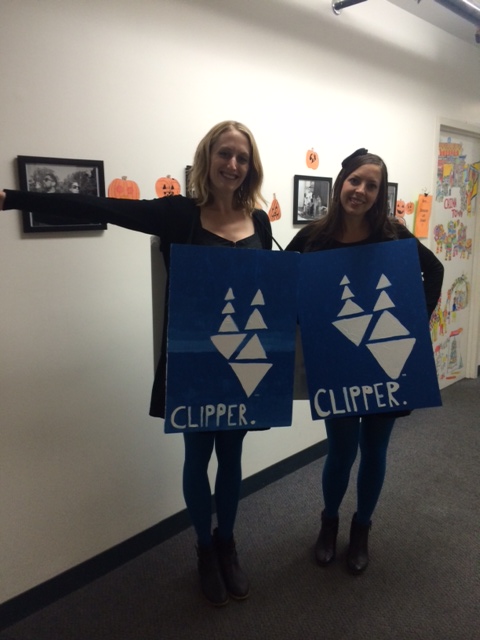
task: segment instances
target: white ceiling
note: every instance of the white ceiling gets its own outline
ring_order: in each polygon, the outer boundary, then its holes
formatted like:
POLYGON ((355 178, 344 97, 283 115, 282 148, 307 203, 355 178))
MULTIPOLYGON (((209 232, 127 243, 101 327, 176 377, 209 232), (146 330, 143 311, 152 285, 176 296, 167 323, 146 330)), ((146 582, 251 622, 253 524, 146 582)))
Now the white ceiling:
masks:
MULTIPOLYGON (((480 48, 480 44, 476 44, 475 39, 475 35, 477 28, 473 23, 460 17, 450 10, 441 5, 434 0, 388 0, 392 3, 418 17, 473 45, 480 48)), ((473 4, 480 5, 473 0, 473 4)))

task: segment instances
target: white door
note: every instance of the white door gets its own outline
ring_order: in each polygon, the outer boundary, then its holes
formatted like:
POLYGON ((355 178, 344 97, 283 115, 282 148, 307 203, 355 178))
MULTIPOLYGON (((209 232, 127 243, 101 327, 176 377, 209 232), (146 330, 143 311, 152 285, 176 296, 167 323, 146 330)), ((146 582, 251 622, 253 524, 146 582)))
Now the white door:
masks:
POLYGON ((465 377, 475 377, 478 358, 479 325, 471 311, 474 307, 478 316, 478 301, 472 299, 472 292, 479 293, 478 252, 478 239, 476 235, 480 234, 480 226, 477 221, 479 208, 480 137, 442 126, 439 139, 436 190, 433 199, 432 210, 434 249, 446 268, 441 300, 431 324, 432 339, 440 388, 445 387, 465 377))

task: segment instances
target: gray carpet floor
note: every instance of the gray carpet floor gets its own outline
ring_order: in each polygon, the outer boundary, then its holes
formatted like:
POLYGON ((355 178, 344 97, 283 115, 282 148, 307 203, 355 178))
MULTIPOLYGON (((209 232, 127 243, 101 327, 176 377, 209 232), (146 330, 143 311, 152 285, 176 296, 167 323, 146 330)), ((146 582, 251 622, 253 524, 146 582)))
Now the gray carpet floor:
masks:
POLYGON ((460 381, 442 392, 443 408, 416 410, 410 417, 399 420, 392 436, 386 482, 375 516, 370 538, 371 564, 364 575, 354 577, 345 572, 344 559, 350 519, 355 507, 354 476, 341 510, 338 560, 327 569, 316 566, 311 552, 318 533, 321 506, 320 478, 324 460, 317 460, 241 500, 236 535, 240 559, 252 580, 251 598, 243 602, 233 602, 218 610, 202 599, 197 582, 193 532, 190 528, 116 570, 1 632, 0 640, 174 640, 193 639, 226 640, 304 640, 480 640, 479 484, 480 379, 460 381))

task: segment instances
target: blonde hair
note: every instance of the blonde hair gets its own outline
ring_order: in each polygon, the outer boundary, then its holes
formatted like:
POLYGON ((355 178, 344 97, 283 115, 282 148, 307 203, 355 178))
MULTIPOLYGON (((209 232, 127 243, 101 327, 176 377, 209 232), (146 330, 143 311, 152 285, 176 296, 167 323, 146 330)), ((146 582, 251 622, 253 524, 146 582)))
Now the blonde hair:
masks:
POLYGON ((257 145, 253 135, 247 127, 239 122, 228 120, 219 123, 210 129, 197 146, 192 167, 188 176, 188 192, 192 193, 198 206, 203 206, 212 203, 214 198, 211 189, 209 177, 211 154, 212 148, 222 134, 232 130, 239 131, 247 137, 250 147, 249 169, 246 178, 238 189, 234 192, 233 205, 235 209, 244 209, 250 213, 256 208, 259 202, 267 203, 260 192, 263 180, 263 169, 257 145))

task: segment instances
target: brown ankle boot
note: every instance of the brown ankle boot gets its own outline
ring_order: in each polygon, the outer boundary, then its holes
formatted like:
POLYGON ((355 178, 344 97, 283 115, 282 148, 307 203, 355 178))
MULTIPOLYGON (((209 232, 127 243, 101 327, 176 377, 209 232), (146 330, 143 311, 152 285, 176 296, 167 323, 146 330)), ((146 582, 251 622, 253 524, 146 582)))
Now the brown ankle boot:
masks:
POLYGON ((321 528, 315 547, 315 555, 317 563, 321 566, 327 566, 335 559, 336 549, 336 542, 339 524, 339 517, 330 518, 326 517, 324 509, 321 515, 321 528))
POLYGON ((208 601, 215 606, 225 606, 228 602, 228 596, 224 580, 222 575, 216 550, 214 546, 201 546, 197 546, 198 566, 201 590, 208 601))
POLYGON ((234 598, 240 600, 247 598, 249 594, 250 587, 248 578, 239 565, 234 538, 227 541, 221 540, 218 535, 218 529, 215 529, 213 537, 215 548, 217 552, 221 571, 228 593, 234 598))
POLYGON ((352 519, 350 533, 350 543, 347 555, 347 565, 350 572, 357 575, 363 573, 369 564, 368 543, 368 538, 372 523, 364 525, 356 521, 356 512, 352 519))

